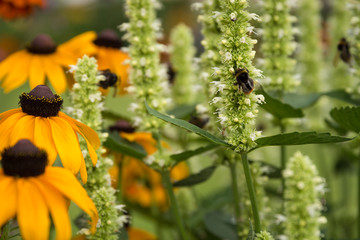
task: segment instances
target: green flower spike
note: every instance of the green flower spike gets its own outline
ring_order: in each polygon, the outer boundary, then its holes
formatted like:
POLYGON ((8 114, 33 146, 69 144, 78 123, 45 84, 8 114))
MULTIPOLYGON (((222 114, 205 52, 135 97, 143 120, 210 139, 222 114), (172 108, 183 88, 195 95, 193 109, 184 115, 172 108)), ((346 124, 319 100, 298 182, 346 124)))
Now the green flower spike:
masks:
POLYGON ((131 58, 130 63, 131 67, 130 78, 131 86, 127 88, 128 92, 134 94, 137 102, 130 105, 130 109, 135 112, 134 125, 143 130, 151 130, 158 129, 162 122, 161 120, 151 116, 147 112, 144 103, 145 99, 148 102, 149 106, 158 111, 164 112, 165 108, 169 103, 169 99, 164 98, 164 91, 169 90, 166 69, 160 65, 159 53, 164 47, 156 42, 160 35, 160 23, 156 18, 155 8, 159 7, 157 0, 126 0, 126 14, 129 19, 129 23, 125 23, 119 26, 120 30, 125 31, 124 39, 128 41, 130 45, 128 50, 131 58))
MULTIPOLYGON (((95 235, 88 235, 88 229, 84 228, 79 233, 86 235, 87 239, 105 239, 112 240, 117 239, 116 231, 123 226, 127 220, 126 216, 120 216, 122 212, 118 210, 123 205, 116 205, 115 200, 115 191, 111 186, 111 180, 107 170, 113 163, 111 159, 100 156, 106 149, 101 148, 97 151, 98 159, 97 166, 93 168, 88 151, 83 152, 85 159, 88 176, 88 180, 84 187, 94 202, 99 213, 99 221, 97 225, 97 230, 95 235)), ((71 94, 71 99, 72 107, 69 109, 71 114, 79 121, 94 129, 99 135, 101 142, 105 141, 107 134, 101 133, 102 118, 101 111, 104 110, 104 103, 99 89, 98 83, 101 78, 98 74, 96 59, 85 56, 77 61, 77 65, 73 67, 71 71, 75 71, 75 78, 76 82, 73 87, 71 94)), ((79 140, 82 149, 87 149, 85 140, 81 138, 79 140)))
POLYGON ((285 203, 284 205, 285 209, 285 215, 286 219, 284 222, 285 231, 284 232, 288 240, 306 239, 311 240, 316 240, 320 239, 320 230, 319 228, 321 223, 326 223, 326 218, 321 215, 322 206, 319 198, 325 193, 325 180, 319 176, 316 168, 308 156, 304 156, 300 152, 296 152, 292 158, 289 161, 286 168, 283 172, 283 175, 285 179, 285 189, 284 193, 285 203))

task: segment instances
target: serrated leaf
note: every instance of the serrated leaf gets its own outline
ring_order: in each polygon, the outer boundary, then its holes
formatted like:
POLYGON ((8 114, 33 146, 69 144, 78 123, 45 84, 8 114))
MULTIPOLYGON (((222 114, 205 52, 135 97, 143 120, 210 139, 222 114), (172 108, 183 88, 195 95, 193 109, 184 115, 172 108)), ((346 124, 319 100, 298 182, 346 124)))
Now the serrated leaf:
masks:
POLYGON ((180 153, 171 155, 170 157, 176 161, 176 164, 180 162, 188 159, 194 156, 201 154, 210 150, 214 149, 220 145, 216 144, 211 143, 211 144, 197 148, 197 149, 185 151, 180 153))
POLYGON ((260 88, 257 92, 257 93, 262 94, 265 98, 265 103, 261 104, 260 105, 261 108, 270 113, 274 116, 279 119, 288 118, 300 118, 304 116, 304 115, 301 109, 297 109, 288 104, 284 103, 283 103, 279 100, 270 96, 270 95, 265 92, 263 88, 260 88))
POLYGON ((195 185, 201 183, 205 181, 211 177, 213 173, 216 168, 216 166, 212 166, 208 167, 195 174, 193 174, 186 178, 179 181, 177 181, 174 183, 173 184, 174 187, 186 187, 195 185))
POLYGON ((177 106, 168 112, 169 115, 171 115, 175 116, 175 118, 183 119, 189 117, 195 110, 195 104, 190 104, 192 105, 181 105, 177 106))
POLYGON ((215 212, 210 212, 205 215, 204 217, 204 221, 206 229, 213 234, 221 239, 234 240, 238 240, 238 236, 236 228, 236 226, 233 222, 231 216, 225 214, 225 213, 218 211, 213 211, 215 212))
POLYGON ((333 129, 340 135, 346 135, 348 131, 348 130, 344 128, 335 122, 328 119, 326 119, 324 120, 327 126, 333 129))
POLYGON ((323 94, 323 95, 336 99, 341 100, 348 103, 356 105, 360 105, 360 100, 358 99, 354 99, 351 94, 342 89, 338 90, 336 90, 324 93, 323 94))
POLYGON ((308 93, 304 94, 292 93, 286 93, 283 98, 283 102, 290 105, 295 108, 299 108, 301 109, 312 106, 314 104, 315 104, 322 95, 321 93, 308 93))
POLYGON ((147 154, 144 148, 140 145, 139 144, 130 142, 120 137, 119 134, 115 133, 111 133, 104 143, 103 145, 109 149, 123 154, 129 156, 139 159, 141 159, 147 156, 147 154))
POLYGON ((348 138, 337 136, 331 136, 330 133, 303 132, 294 132, 290 133, 287 133, 275 135, 267 137, 263 137, 256 140, 257 148, 268 146, 292 145, 317 144, 328 143, 346 142, 353 139, 352 138, 348 138))
POLYGON ((254 232, 252 223, 249 219, 249 232, 247 238, 247 240, 254 240, 255 238, 255 232, 254 232))
POLYGON ((346 129, 359 133, 360 131, 360 107, 347 107, 343 108, 336 108, 331 110, 330 114, 333 119, 341 126, 346 129))
POLYGON ((148 112, 152 115, 156 117, 174 125, 185 129, 189 131, 199 135, 217 144, 227 146, 232 146, 220 138, 219 138, 200 128, 186 121, 180 119, 172 118, 169 116, 163 114, 149 107, 146 101, 145 100, 145 105, 148 112))

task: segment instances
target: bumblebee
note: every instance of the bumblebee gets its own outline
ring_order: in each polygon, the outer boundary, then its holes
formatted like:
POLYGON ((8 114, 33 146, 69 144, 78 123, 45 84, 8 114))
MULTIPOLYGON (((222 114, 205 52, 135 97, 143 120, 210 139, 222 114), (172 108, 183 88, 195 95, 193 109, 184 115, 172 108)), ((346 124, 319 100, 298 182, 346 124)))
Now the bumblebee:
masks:
POLYGON ((250 94, 254 89, 254 80, 249 77, 249 72, 247 69, 239 68, 235 71, 234 75, 236 78, 236 83, 234 83, 234 85, 238 85, 239 90, 239 92, 241 88, 243 92, 245 94, 250 94))
POLYGON ((335 67, 337 65, 337 61, 339 57, 340 57, 343 62, 349 64, 350 66, 351 62, 350 64, 351 59, 350 46, 349 42, 345 39, 347 38, 341 38, 341 39, 337 45, 337 54, 335 58, 334 63, 335 67))
POLYGON ((106 70, 99 71, 101 75, 105 76, 105 80, 103 80, 99 81, 98 85, 103 88, 106 89, 113 86, 116 88, 116 85, 118 78, 116 74, 111 72, 109 69, 106 69, 106 70))

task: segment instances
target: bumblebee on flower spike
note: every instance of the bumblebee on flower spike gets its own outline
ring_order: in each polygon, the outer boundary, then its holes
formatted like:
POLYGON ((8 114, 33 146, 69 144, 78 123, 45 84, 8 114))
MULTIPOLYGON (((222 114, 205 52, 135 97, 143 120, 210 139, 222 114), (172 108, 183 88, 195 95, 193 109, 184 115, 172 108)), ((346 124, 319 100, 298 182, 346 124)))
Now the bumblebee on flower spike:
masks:
POLYGON ((100 141, 96 132, 84 124, 68 116, 60 111, 63 101, 60 96, 52 93, 49 87, 40 84, 28 93, 23 93, 20 97, 20 108, 9 110, 0 114, 0 151, 7 147, 14 145, 20 139, 29 139, 37 146, 46 150, 49 157, 49 165, 53 164, 58 153, 64 167, 68 169, 74 174, 80 172, 83 183, 87 182, 87 174, 84 157, 80 148, 77 133, 81 135, 86 141, 89 152, 93 165, 97 163, 97 155, 95 151, 100 145, 100 141))
POLYGON ((49 213, 50 212, 56 231, 56 240, 67 240, 71 238, 71 225, 68 213, 69 200, 73 201, 85 212, 91 217, 91 233, 95 232, 98 219, 98 214, 94 204, 80 184, 71 172, 63 168, 46 166, 48 161, 46 152, 37 148, 32 142, 26 139, 21 139, 15 145, 5 149, 1 152, 2 162, 2 169, 0 169, 0 191, 7 196, 0 199, 0 227, 15 216, 19 225, 22 238, 26 240, 41 239, 49 239, 50 220, 49 213))
POLYGON ((249 71, 246 69, 241 68, 237 68, 234 74, 236 78, 236 83, 234 83, 234 85, 238 85, 239 91, 242 89, 243 93, 247 95, 251 93, 254 89, 254 81, 249 76, 249 71))

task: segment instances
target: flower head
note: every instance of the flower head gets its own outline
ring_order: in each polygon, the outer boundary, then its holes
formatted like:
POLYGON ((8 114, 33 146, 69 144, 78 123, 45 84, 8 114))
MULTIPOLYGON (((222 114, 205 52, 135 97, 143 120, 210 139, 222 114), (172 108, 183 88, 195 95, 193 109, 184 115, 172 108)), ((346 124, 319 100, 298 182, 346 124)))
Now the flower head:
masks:
POLYGON ((74 53, 80 57, 85 54, 90 56, 94 56, 97 60, 98 68, 100 70, 104 70, 108 69, 117 75, 119 79, 118 83, 119 89, 119 93, 122 94, 126 93, 125 88, 129 86, 128 79, 128 73, 129 65, 124 63, 130 58, 127 54, 120 50, 122 43, 116 32, 110 29, 106 29, 98 34, 92 31, 86 32, 77 36, 72 39, 70 43, 65 46, 67 50, 74 53))
POLYGON ((0 79, 5 92, 7 93, 22 85, 29 79, 30 88, 45 84, 45 76, 48 79, 55 91, 59 94, 63 93, 66 89, 67 85, 66 77, 63 68, 75 63, 77 56, 65 50, 63 45, 57 46, 49 36, 45 34, 40 34, 34 38, 32 42, 24 49, 14 53, 0 63, 0 79))
POLYGON ((0 190, 8 196, 0 199, 0 226, 1 226, 16 215, 23 239, 49 239, 50 222, 49 213, 51 214, 57 233, 56 239, 70 239, 71 235, 71 226, 68 214, 68 199, 73 201, 91 217, 92 221, 91 231, 94 233, 96 229, 95 226, 98 218, 98 214, 94 204, 80 184, 71 172, 64 168, 47 166, 47 155, 45 151, 40 150, 27 139, 21 139, 14 146, 5 149, 1 154, 3 167, 0 171, 0 190))
POLYGON ((31 14, 34 11, 35 7, 44 7, 46 4, 46 0, 0 0, 0 17, 4 19, 8 19, 10 20, 18 18, 27 16, 31 14))
POLYGON ((28 93, 23 93, 20 97, 20 102, 21 108, 9 110, 0 114, 0 133, 2 137, 0 140, 0 151, 7 147, 14 145, 20 139, 29 139, 37 146, 47 151, 49 158, 49 165, 53 164, 58 153, 64 167, 70 170, 74 175, 80 171, 83 182, 86 182, 87 176, 84 158, 79 145, 77 133, 81 135, 86 140, 88 149, 94 166, 97 161, 97 156, 94 150, 100 146, 100 141, 95 131, 80 122, 73 119, 60 111, 63 99, 58 95, 54 95, 48 87, 43 85, 39 85, 28 93))

